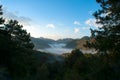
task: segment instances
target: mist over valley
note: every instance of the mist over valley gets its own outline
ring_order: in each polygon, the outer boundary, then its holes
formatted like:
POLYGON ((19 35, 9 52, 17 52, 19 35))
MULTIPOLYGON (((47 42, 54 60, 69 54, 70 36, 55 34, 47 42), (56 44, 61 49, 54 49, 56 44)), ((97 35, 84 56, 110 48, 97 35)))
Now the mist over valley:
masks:
POLYGON ((35 44, 35 48, 33 48, 39 51, 51 53, 56 54, 70 53, 72 50, 78 48, 76 49, 80 49, 83 53, 89 53, 94 52, 94 51, 85 47, 84 46, 84 45, 86 42, 87 41, 90 39, 88 36, 85 36, 79 39, 76 39, 68 38, 55 40, 41 37, 39 38, 35 38, 31 37, 32 42, 35 44))

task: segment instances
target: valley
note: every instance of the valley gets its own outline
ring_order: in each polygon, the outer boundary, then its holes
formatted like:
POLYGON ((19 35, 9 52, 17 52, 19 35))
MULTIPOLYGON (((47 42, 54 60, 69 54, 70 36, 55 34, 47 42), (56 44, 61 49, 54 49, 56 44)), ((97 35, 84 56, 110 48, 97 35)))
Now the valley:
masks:
POLYGON ((38 50, 38 51, 50 53, 56 54, 60 55, 64 53, 70 53, 72 50, 78 48, 76 49, 80 49, 83 53, 93 53, 96 51, 87 48, 85 47, 84 46, 84 45, 86 42, 87 41, 90 39, 88 36, 85 36, 79 39, 66 38, 64 39, 54 40, 46 38, 41 37, 43 38, 34 38, 32 37, 31 39, 34 44, 35 44, 35 48, 34 49, 38 50))

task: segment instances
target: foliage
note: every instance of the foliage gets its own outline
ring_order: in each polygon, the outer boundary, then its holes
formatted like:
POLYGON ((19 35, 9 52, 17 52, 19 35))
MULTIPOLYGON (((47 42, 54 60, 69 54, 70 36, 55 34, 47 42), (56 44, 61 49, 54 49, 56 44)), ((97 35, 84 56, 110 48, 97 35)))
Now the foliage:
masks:
POLYGON ((98 0, 96 1, 100 4, 101 8, 102 9, 100 9, 94 13, 94 15, 96 19, 97 24, 101 25, 98 30, 92 30, 91 28, 91 34, 92 34, 91 38, 95 40, 89 44, 89 47, 92 47, 99 51, 101 53, 107 54, 108 53, 116 53, 120 52, 120 0, 98 0))
MULTIPOLYGON (((120 75, 119 77, 120 71, 120 53, 119 55, 120 49, 120 8, 120 1, 118 0, 97 0, 97 1, 101 6, 102 9, 95 12, 94 15, 96 17, 97 23, 103 25, 97 30, 91 30, 92 34, 92 40, 88 43, 88 47, 92 47, 99 51, 95 54, 84 54, 78 49, 73 50, 71 53, 67 54, 66 55, 62 61, 56 61, 55 56, 48 53, 45 53, 33 50, 34 45, 31 42, 30 38, 30 34, 25 31, 27 30, 22 29, 23 26, 19 24, 17 20, 11 20, 7 23, 6 24, 5 19, 1 18, 0 19, 0 24, 5 25, 1 27, 0 28, 0 75, 0 79, 5 80, 56 80, 120 80, 120 75)), ((2 10, 0 5, 0 14, 2 14, 2 10)))
MULTIPOLYGON (((27 33, 25 29, 24 31, 22 28, 22 24, 21 26, 16 20, 11 20, 6 23, 5 20, 6 19, 0 18, 1 27, 0 28, 0 52, 1 50, 0 55, 0 66, 2 66, 6 68, 8 72, 11 76, 11 77, 15 77, 13 78, 15 79, 19 77, 23 78, 27 77, 31 77, 28 75, 32 74, 29 72, 31 72, 34 65, 34 51, 33 53, 32 48, 35 46, 31 43, 30 38, 30 34, 27 33)), ((3 12, 0 11, 1 13, 3 12)), ((0 9, 0 10, 1 10, 3 9, 0 9)), ((0 7, 1 8, 3 7, 0 7)))

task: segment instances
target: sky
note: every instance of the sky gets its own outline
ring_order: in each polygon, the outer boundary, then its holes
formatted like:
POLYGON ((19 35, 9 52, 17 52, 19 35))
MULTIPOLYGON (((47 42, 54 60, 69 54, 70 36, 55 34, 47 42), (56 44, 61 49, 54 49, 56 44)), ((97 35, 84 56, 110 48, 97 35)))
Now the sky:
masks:
POLYGON ((38 37, 36 38, 42 37, 54 39, 69 38, 80 38, 84 36, 90 36, 90 28, 94 29, 98 28, 99 25, 94 22, 96 21, 94 18, 92 14, 97 10, 99 9, 99 4, 96 3, 96 0, 1 0, 0 3, 1 4, 3 5, 3 15, 7 20, 12 19, 17 20, 25 27, 22 27, 28 31, 31 35, 33 37, 38 37))

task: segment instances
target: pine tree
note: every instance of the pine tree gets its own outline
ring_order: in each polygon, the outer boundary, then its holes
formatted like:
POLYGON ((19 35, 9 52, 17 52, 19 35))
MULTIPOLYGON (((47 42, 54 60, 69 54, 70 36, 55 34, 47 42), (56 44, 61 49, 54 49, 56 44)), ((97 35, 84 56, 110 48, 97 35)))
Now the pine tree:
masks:
POLYGON ((101 53, 107 54, 110 53, 119 53, 120 51, 120 0, 95 0, 100 4, 101 8, 102 9, 100 9, 93 14, 94 15, 96 19, 96 23, 101 25, 103 26, 98 28, 100 29, 92 30, 91 28, 91 35, 92 33, 91 37, 92 41, 89 43, 88 44, 89 47, 93 47, 94 48, 101 53))
MULTIPOLYGON (((0 66, 2 66, 6 68, 8 72, 15 80, 19 78, 21 79, 19 80, 23 80, 23 78, 28 77, 26 78, 31 77, 30 75, 32 71, 35 62, 34 62, 35 60, 34 55, 34 51, 32 50, 34 46, 30 39, 30 35, 27 31, 22 28, 23 26, 19 24, 17 20, 11 20, 6 23, 4 18, 1 17, 0 20, 0 27, 1 25, 0 30, 0 66)), ((0 15, 2 15, 2 6, 0 6, 0 15)))
POLYGON ((21 47, 31 49, 33 49, 34 46, 30 39, 30 33, 27 33, 26 30, 22 29, 24 27, 17 22, 19 21, 14 20, 10 20, 7 25, 6 23, 5 25, 8 31, 8 33, 11 37, 11 39, 16 45, 16 47, 21 47))

